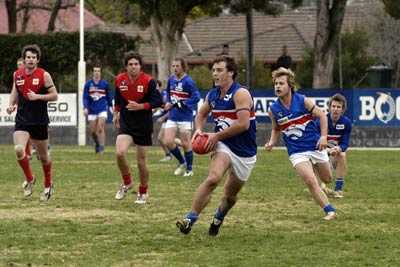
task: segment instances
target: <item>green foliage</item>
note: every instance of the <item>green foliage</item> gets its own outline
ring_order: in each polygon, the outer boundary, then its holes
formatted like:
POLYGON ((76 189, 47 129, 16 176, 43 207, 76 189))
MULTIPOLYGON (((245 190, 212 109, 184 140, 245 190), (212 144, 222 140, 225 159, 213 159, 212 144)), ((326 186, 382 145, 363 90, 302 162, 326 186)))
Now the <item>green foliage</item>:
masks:
POLYGON ((400 8, 399 1, 397 0, 381 0, 384 4, 384 8, 387 13, 392 17, 396 19, 400 19, 400 8))
MULTIPOLYGON (((0 92, 9 92, 12 81, 12 75, 16 68, 16 61, 19 57, 23 46, 35 43, 41 47, 42 53, 42 57, 39 65, 47 70, 52 75, 57 87, 61 88, 65 88, 69 91, 76 91, 77 79, 77 63, 79 60, 79 33, 62 33, 58 32, 44 35, 35 34, 17 35, 0 35, 0 67, 0 92)), ((87 32, 85 35, 85 57, 88 67, 95 63, 99 63, 110 68, 115 72, 119 71, 122 66, 122 58, 125 51, 135 49, 135 40, 122 34, 115 33, 93 32, 87 32)))
MULTIPOLYGON (((342 45, 342 62, 343 84, 343 88, 352 88, 362 79, 366 72, 368 67, 378 62, 377 59, 368 53, 369 39, 368 34, 361 29, 357 28, 350 32, 346 32, 341 35, 342 45)), ((306 50, 304 53, 303 61, 297 65, 296 72, 296 79, 302 88, 312 88, 313 76, 313 68, 314 64, 313 59, 313 50, 306 50)), ((334 70, 334 87, 340 88, 339 73, 339 58, 337 54, 335 61, 334 70)), ((365 80, 357 86, 362 87, 367 86, 367 80, 365 80)))
POLYGON ((237 0, 233 1, 229 0, 226 0, 224 4, 228 7, 233 14, 244 14, 248 12, 251 8, 265 14, 274 15, 278 15, 284 11, 284 5, 289 5, 293 8, 300 6, 304 0, 285 0, 281 1, 265 0, 254 0, 250 1, 246 0, 237 0))
MULTIPOLYGON (((261 88, 265 89, 266 88, 272 88, 272 84, 271 71, 268 67, 265 67, 263 62, 261 61, 256 60, 255 62, 254 71, 254 75, 253 88, 251 89, 261 88)), ((242 60, 238 62, 238 75, 237 79, 240 84, 246 85, 246 63, 244 59, 242 59, 242 60)))
POLYGON ((182 31, 186 21, 186 18, 197 18, 203 15, 218 15, 222 10, 222 6, 223 0, 206 0, 202 1, 192 0, 187 0, 183 1, 177 0, 164 1, 156 0, 130 0, 131 3, 136 5, 139 11, 139 15, 136 21, 140 26, 145 27, 150 26, 150 19, 153 17, 157 18, 160 22, 166 21, 173 22, 172 25, 177 26, 178 31, 182 31), (171 14, 175 14, 172 17, 171 14))
POLYGON ((189 74, 196 83, 197 87, 200 89, 207 90, 211 88, 212 88, 213 83, 212 78, 211 71, 207 65, 199 65, 192 68, 194 69, 189 70, 189 74))
MULTIPOLYGON (((347 32, 341 35, 342 41, 342 62, 343 84, 343 88, 353 88, 357 83, 365 74, 368 68, 375 63, 377 63, 377 59, 374 57, 367 51, 369 44, 368 34, 364 31, 356 28, 353 32, 347 32)), ((339 61, 337 56, 334 67, 334 82, 335 86, 339 87, 340 83, 339 78, 339 61)), ((366 80, 365 80, 357 86, 359 87, 364 87, 368 85, 366 80)))
POLYGON ((254 80, 253 87, 254 89, 259 88, 265 89, 266 88, 272 88, 273 86, 272 82, 271 69, 264 66, 264 63, 261 61, 256 61, 255 64, 254 80))
POLYGON ((303 57, 303 61, 298 63, 296 67, 295 73, 296 75, 296 79, 299 88, 312 88, 313 80, 313 68, 314 64, 313 57, 313 50, 311 49, 305 49, 303 57))
POLYGON ((135 18, 137 18, 139 14, 137 6, 130 3, 129 0, 85 0, 85 8, 86 8, 93 13, 98 16, 103 20, 109 22, 116 23, 125 24, 133 22, 136 22, 135 18))
POLYGON ((266 14, 276 15, 282 13, 283 11, 283 6, 282 4, 275 1, 267 0, 256 0, 250 1, 244 0, 241 0, 237 1, 225 1, 229 3, 227 6, 231 9, 229 10, 234 14, 244 14, 248 12, 249 10, 254 9, 258 11, 262 12, 266 14))
MULTIPOLYGON (((255 61, 255 71, 253 87, 252 89, 259 89, 272 88, 272 84, 271 71, 269 68, 264 67, 264 63, 261 61, 255 61)), ((210 68, 206 65, 200 65, 195 67, 189 71, 189 75, 196 81, 198 88, 203 89, 208 89, 212 87, 212 76, 210 68)), ((238 62, 238 75, 236 79, 240 84, 246 85, 246 64, 243 59, 242 61, 238 62)))
MULTIPOLYGON (((158 148, 149 149, 147 160, 150 174, 150 202, 142 206, 134 204, 135 195, 131 192, 137 189, 139 179, 135 179, 135 187, 124 200, 116 201, 114 196, 121 179, 116 165, 114 147, 107 147, 105 154, 100 157, 94 154, 92 147, 63 146, 52 146, 52 153, 55 193, 48 203, 39 203, 39 193, 43 189, 41 163, 34 158, 30 163, 38 178, 31 198, 22 198, 22 173, 16 161, 13 146, 4 146, 0 147, 0 266, 179 266, 400 266, 398 254, 400 250, 399 191, 398 167, 395 163, 400 157, 400 151, 349 151, 348 156, 349 169, 345 187, 345 197, 339 200, 330 199, 338 210, 337 221, 326 222, 322 221, 323 212, 312 199, 306 187, 295 173, 284 150, 275 150, 269 153, 259 149, 256 165, 249 180, 240 193, 238 202, 228 214, 217 237, 209 237, 207 232, 209 224, 222 195, 223 180, 215 190, 209 203, 188 236, 182 236, 175 227, 175 221, 181 218, 189 211, 195 190, 207 175, 209 156, 195 156, 194 176, 188 179, 172 175, 176 162, 158 163, 165 154, 158 148)), ((138 177, 134 153, 129 153, 128 157, 134 178, 138 177)))

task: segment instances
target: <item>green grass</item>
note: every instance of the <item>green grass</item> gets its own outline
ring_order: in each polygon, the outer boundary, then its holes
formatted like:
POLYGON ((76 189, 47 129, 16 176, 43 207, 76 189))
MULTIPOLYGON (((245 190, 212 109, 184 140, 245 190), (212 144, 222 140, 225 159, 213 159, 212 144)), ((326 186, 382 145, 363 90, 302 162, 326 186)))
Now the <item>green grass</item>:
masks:
MULTIPOLYGON (((0 146, 0 266, 213 266, 400 266, 400 181, 398 173, 400 151, 349 151, 349 174, 346 178, 345 199, 331 201, 338 209, 339 219, 329 222, 322 221, 323 213, 313 201, 301 181, 294 173, 285 151, 259 152, 257 164, 247 185, 243 188, 238 202, 226 219, 218 237, 209 237, 207 233, 210 220, 221 196, 222 183, 214 193, 211 201, 190 234, 186 236, 179 233, 174 223, 190 209, 193 193, 207 173, 208 156, 195 157, 194 178, 173 177, 174 163, 158 163, 163 154, 157 147, 149 150, 150 186, 150 202, 144 206, 134 205, 135 194, 121 201, 113 200, 120 178, 111 146, 103 157, 96 156, 90 148, 67 147, 53 146, 52 152, 56 192, 54 196, 48 203, 39 203, 39 193, 42 189, 42 168, 36 159, 31 160, 33 169, 38 178, 33 196, 27 200, 22 197, 22 173, 15 160, 12 146, 0 146)), ((135 178, 137 173, 133 152, 129 157, 135 178)))

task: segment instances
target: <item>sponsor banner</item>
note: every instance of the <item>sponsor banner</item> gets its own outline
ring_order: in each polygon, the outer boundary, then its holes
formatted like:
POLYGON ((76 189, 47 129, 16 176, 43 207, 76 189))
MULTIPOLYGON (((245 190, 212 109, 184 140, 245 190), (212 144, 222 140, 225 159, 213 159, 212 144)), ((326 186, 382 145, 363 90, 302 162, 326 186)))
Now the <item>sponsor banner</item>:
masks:
MULTIPOLYGON (((66 93, 64 94, 58 94, 58 100, 54 102, 48 102, 48 111, 50 122, 50 126, 77 126, 77 94, 73 93, 66 93)), ((7 114, 6 110, 8 106, 9 102, 9 94, 0 94, 0 126, 14 126, 14 123, 16 112, 10 115, 7 114)))
MULTIPOLYGON (((328 98, 336 93, 340 93, 346 97, 348 106, 345 115, 350 118, 355 126, 371 126, 394 127, 400 127, 400 90, 396 89, 381 89, 353 89, 337 90, 333 89, 325 90, 304 89, 297 91, 305 95, 311 99, 315 104, 326 112, 328 107, 328 98)), ((59 94, 58 102, 48 102, 48 109, 51 126, 77 126, 77 94, 73 93, 59 94)), ((269 89, 263 90, 252 90, 257 121, 260 123, 271 123, 268 114, 268 110, 270 106, 276 99, 273 90, 269 89)), ((9 94, 0 94, 0 126, 13 126, 15 114, 9 115, 5 112, 8 106, 9 98, 9 94)), ((207 91, 201 91, 203 98, 205 97, 207 91)), ((109 114, 108 122, 112 121, 112 114, 109 114)), ((202 98, 197 106, 200 107, 204 100, 202 98)))
MULTIPOLYGON (((395 127, 400 127, 400 89, 378 89, 346 89, 342 90, 332 89, 302 89, 297 92, 305 95, 309 98, 319 107, 326 112, 328 111, 328 101, 331 96, 337 93, 344 95, 347 100, 347 108, 345 115, 351 119, 356 126, 372 126, 395 127)), ((253 90, 252 94, 254 98, 254 105, 256 113, 257 122, 266 123, 271 123, 267 113, 270 106, 276 99, 273 90, 269 89, 263 90, 253 90)), ((205 92, 202 93, 203 97, 205 97, 205 92)))
MULTIPOLYGON (((257 122, 264 123, 270 123, 270 119, 268 115, 268 111, 270 106, 277 98, 275 95, 273 90, 269 89, 263 90, 253 90, 252 93, 253 96, 257 122)), ((322 90, 304 89, 297 92, 304 95, 305 95, 309 98, 320 108, 326 113, 328 109, 328 103, 329 97, 334 94, 339 92, 345 96, 347 100, 351 106, 352 97, 351 90, 346 91, 330 90, 322 90)), ((349 118, 353 118, 349 108, 345 113, 349 118)), ((205 98, 205 93, 203 95, 205 98)))
POLYGON ((400 90, 392 89, 373 89, 375 90, 366 89, 364 90, 353 90, 353 104, 352 108, 353 114, 353 119, 357 125, 364 126, 393 126, 400 127, 400 90))

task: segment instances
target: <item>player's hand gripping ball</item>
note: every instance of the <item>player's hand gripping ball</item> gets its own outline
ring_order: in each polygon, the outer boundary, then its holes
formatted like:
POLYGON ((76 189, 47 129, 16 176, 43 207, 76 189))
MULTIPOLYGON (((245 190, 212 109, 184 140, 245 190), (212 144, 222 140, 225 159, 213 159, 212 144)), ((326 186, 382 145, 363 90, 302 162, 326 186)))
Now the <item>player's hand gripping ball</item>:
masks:
POLYGON ((206 150, 206 144, 208 140, 208 135, 206 134, 198 134, 194 139, 192 143, 192 149, 195 153, 200 154, 207 154, 209 151, 206 150))

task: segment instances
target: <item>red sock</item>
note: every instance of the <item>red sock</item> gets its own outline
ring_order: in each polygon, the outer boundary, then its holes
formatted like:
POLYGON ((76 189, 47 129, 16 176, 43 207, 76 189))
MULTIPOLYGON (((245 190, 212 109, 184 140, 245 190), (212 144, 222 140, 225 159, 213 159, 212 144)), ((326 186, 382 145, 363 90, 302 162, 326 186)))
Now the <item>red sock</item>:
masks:
POLYGON ((44 185, 46 188, 51 186, 52 185, 51 168, 52 164, 51 162, 47 164, 42 164, 43 171, 44 175, 44 185))
POLYGON ((124 185, 127 185, 125 186, 131 185, 132 181, 131 174, 129 173, 127 174, 122 175, 122 177, 124 185))
POLYGON ((140 185, 139 188, 139 193, 142 194, 146 194, 147 192, 148 186, 146 185, 144 186, 140 185))
POLYGON ((33 175, 30 166, 28 157, 25 154, 25 157, 23 159, 19 160, 17 160, 23 171, 25 175, 27 183, 28 182, 32 182, 33 180, 33 175))

